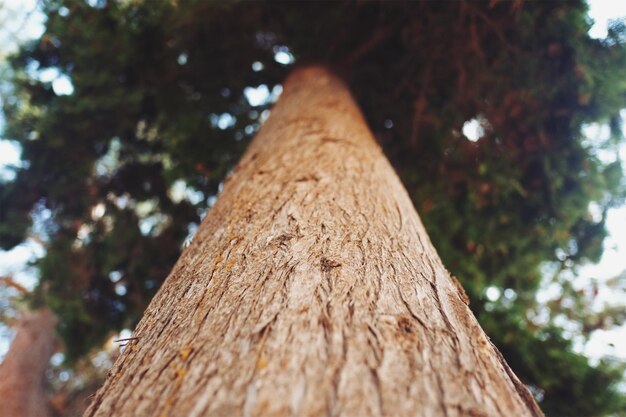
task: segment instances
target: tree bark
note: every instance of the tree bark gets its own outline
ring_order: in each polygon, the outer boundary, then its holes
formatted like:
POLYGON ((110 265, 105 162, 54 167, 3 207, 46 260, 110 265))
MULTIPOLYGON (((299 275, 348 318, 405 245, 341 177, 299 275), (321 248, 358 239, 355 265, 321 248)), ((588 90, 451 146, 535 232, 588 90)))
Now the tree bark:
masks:
POLYGON ((25 313, 16 326, 15 336, 4 360, 0 366, 0 415, 8 417, 46 417, 52 414, 44 386, 45 378, 45 373, 55 349, 56 339, 55 327, 57 320, 51 311, 45 309, 32 312, 25 313))
POLYGON ((467 298, 457 281, 445 270, 403 186, 373 138, 344 84, 320 66, 296 70, 285 84, 283 96, 227 182, 220 197, 137 326, 134 343, 126 347, 85 416, 225 416, 541 416, 541 411, 479 326, 466 304, 467 298))

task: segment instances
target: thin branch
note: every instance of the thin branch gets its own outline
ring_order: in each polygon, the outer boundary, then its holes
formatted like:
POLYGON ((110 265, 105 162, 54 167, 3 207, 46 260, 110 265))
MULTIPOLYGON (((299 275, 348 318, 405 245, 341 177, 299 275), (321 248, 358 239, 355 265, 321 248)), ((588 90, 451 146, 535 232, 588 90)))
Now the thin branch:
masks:
POLYGON ((20 294, 24 296, 29 294, 31 292, 30 291, 20 284, 14 281, 12 277, 6 276, 1 276, 0 279, 0 283, 2 283, 8 287, 10 287, 16 289, 20 294))
POLYGON ((372 32, 371 36, 362 43, 343 61, 341 66, 344 68, 349 68, 353 66, 364 56, 381 44, 386 39, 390 36, 393 28, 392 26, 381 26, 372 32))

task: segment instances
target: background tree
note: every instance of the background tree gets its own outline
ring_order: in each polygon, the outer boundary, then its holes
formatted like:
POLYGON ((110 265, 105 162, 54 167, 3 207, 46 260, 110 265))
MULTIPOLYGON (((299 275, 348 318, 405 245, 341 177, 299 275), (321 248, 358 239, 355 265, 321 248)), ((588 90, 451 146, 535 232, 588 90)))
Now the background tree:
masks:
MULTIPOLYGON (((255 3, 78 1, 45 1, 46 33, 13 56, 13 89, 2 102, 9 121, 4 135, 21 143, 25 165, 1 185, 0 242, 7 249, 21 242, 32 229, 46 238, 47 253, 38 263, 41 276, 36 302, 50 306, 58 316, 69 361, 100 345, 110 332, 134 324, 180 253, 181 245, 214 199, 222 181, 266 116, 281 89, 280 83, 293 63, 320 62, 329 64, 348 81, 374 133, 406 185, 434 243, 450 271, 463 280, 475 314, 518 375, 534 389, 547 415, 592 415, 624 411, 624 400, 615 387, 623 370, 608 359, 595 366, 572 350, 572 341, 554 321, 538 321, 536 295, 545 261, 558 265, 560 272, 601 256, 606 211, 623 200, 624 184, 620 162, 605 163, 580 133, 584 123, 606 122, 614 129, 612 138, 600 145, 610 149, 620 139, 618 111, 625 105, 623 25, 615 24, 606 40, 589 39, 585 3, 579 2, 339 2, 333 4, 266 2, 255 3), (40 79, 46 70, 72 82, 66 92, 40 79), (464 123, 473 118, 483 132, 475 142, 462 135, 464 123), (494 303, 485 296, 486 287, 499 288, 504 296, 494 303), (594 218, 587 207, 594 201, 602 215, 594 218)), ((564 298, 582 303, 585 299, 565 285, 564 298)), ((553 317, 569 311, 558 304, 552 306, 553 317)))
POLYGON ((54 329, 56 318, 49 310, 40 310, 23 314, 16 326, 16 334, 10 349, 0 367, 0 399, 4 413, 9 416, 24 417, 50 417, 52 409, 49 403, 45 388, 45 376, 49 361, 55 349, 55 333, 54 329))

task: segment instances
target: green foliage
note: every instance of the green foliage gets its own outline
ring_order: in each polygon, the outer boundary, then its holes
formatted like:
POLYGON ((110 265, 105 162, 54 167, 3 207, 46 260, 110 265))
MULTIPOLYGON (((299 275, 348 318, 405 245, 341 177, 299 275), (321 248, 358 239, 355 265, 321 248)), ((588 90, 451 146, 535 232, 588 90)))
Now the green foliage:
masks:
POLYGON ((179 255, 181 245, 262 122, 290 67, 290 55, 299 63, 320 62, 332 67, 349 82, 375 135, 403 179, 445 264, 462 282, 472 300, 471 307, 517 373, 542 396, 541 405, 549 415, 602 415, 625 412, 623 397, 616 388, 624 369, 609 362, 594 366, 576 352, 561 328, 552 324, 540 327, 529 318, 542 277, 540 266, 551 261, 570 271, 587 261, 597 261, 602 253, 607 209, 621 203, 625 194, 622 166, 598 158, 598 146, 613 150, 619 139, 619 110, 626 106, 624 26, 616 23, 605 41, 587 37, 586 6, 581 2, 338 2, 330 3, 178 1, 99 1, 95 8, 80 0, 50 0, 43 3, 48 17, 45 34, 13 56, 13 92, 2 102, 9 121, 4 135, 21 143, 25 163, 13 181, 0 184, 0 246, 10 249, 35 230, 48 243, 45 257, 40 260, 39 296, 58 313, 69 358, 77 358, 101 343, 110 331, 133 325, 179 255), (52 83, 38 81, 39 72, 52 68, 72 80, 73 94, 57 95, 52 83), (614 133, 606 143, 590 145, 580 131, 588 123, 609 123, 614 133), (509 291, 511 302, 493 307, 484 296, 487 286, 509 291), (463 124, 474 117, 480 122, 485 133, 474 143, 462 135, 463 124), (252 86, 275 94, 260 103, 249 103, 244 94, 252 86), (599 220, 588 212, 589 202, 595 202, 603 215, 599 220))
POLYGON ((512 368, 518 370, 518 377, 530 386, 531 390, 541 401, 542 409, 546 415, 565 416, 594 416, 603 413, 613 415, 622 415, 626 410, 626 400, 619 390, 617 385, 626 369, 625 364, 606 359, 594 368, 590 366, 586 357, 572 352, 572 342, 562 337, 562 330, 551 325, 541 329, 533 329, 524 324, 524 320, 511 310, 496 309, 481 315, 480 320, 486 331, 493 336, 492 341, 497 345, 503 347, 502 352, 512 368), (562 401, 563 398, 584 398, 584 401, 562 401))

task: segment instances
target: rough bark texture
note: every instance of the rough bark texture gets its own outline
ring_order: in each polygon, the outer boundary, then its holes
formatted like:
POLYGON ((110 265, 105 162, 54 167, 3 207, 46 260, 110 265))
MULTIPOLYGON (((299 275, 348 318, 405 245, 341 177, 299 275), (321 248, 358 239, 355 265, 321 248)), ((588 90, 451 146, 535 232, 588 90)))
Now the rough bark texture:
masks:
POLYGON ((51 412, 44 385, 45 373, 51 357, 55 350, 56 336, 55 330, 56 318, 49 310, 41 310, 33 312, 25 313, 16 326, 15 337, 6 356, 0 367, 0 415, 4 417, 48 417, 51 412))
POLYGON ((317 67, 298 70, 287 80, 283 96, 229 180, 216 204, 146 312, 136 331, 137 340, 126 348, 85 416, 225 416, 539 416, 540 412, 531 396, 510 370, 470 313, 462 287, 443 267, 404 188, 374 140, 346 87, 326 70, 317 67))

